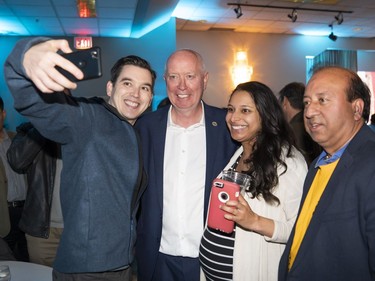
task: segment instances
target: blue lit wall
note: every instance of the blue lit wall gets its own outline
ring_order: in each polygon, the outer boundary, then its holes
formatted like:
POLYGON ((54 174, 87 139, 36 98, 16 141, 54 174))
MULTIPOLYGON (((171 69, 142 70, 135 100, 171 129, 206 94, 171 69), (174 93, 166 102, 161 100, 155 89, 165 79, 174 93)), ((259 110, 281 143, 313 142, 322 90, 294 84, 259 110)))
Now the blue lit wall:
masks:
MULTIPOLYGON (((132 54, 140 56, 149 61, 153 68, 157 73, 157 78, 155 86, 155 94, 152 106, 154 110, 160 101, 166 96, 166 90, 163 75, 165 62, 167 58, 176 48, 176 33, 175 20, 173 17, 170 21, 145 35, 137 39, 131 38, 93 38, 93 45, 101 47, 102 51, 102 58, 103 76, 98 79, 78 83, 78 90, 73 91, 73 95, 78 96, 106 96, 106 84, 110 77, 109 72, 113 64, 121 57, 132 54)), ((1 36, 0 39, 0 94, 4 101, 7 113, 6 124, 7 128, 14 131, 17 126, 26 120, 13 109, 13 99, 8 89, 4 79, 3 66, 7 56, 11 51, 16 42, 24 37, 1 36)), ((73 38, 67 38, 73 48, 73 38)))
POLYGON ((25 121, 26 119, 16 112, 13 107, 13 99, 8 89, 4 78, 4 74, 3 67, 6 59, 8 55, 11 51, 13 47, 20 38, 21 37, 14 37, 10 36, 8 37, 4 36, 0 36, 0 91, 0 95, 4 102, 4 107, 7 113, 7 115, 4 124, 5 128, 11 130, 15 131, 15 126, 25 121))

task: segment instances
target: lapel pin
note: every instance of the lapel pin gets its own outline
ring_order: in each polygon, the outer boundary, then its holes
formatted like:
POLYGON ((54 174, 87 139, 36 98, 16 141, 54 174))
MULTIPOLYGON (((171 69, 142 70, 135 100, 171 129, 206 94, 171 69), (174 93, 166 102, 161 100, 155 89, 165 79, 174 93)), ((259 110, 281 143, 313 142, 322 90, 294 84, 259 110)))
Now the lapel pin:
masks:
POLYGON ((216 127, 218 125, 217 122, 213 121, 212 124, 212 125, 216 127))

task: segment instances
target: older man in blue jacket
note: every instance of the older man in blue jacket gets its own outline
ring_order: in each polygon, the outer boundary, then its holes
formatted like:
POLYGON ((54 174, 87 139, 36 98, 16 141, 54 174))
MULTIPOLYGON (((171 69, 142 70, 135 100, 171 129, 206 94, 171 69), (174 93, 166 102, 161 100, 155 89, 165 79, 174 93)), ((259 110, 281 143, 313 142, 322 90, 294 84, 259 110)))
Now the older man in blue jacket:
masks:
POLYGON ((226 164, 236 149, 236 145, 231 138, 225 122, 225 110, 206 105, 201 99, 208 80, 208 74, 204 67, 203 59, 198 53, 192 50, 178 50, 168 58, 164 77, 166 81, 168 97, 172 105, 164 107, 139 119, 135 127, 140 131, 145 167, 149 177, 149 184, 142 198, 140 217, 137 234, 136 254, 138 265, 138 281, 170 281, 187 280, 192 281, 199 280, 200 268, 198 259, 200 242, 204 227, 212 181, 220 172, 226 164))

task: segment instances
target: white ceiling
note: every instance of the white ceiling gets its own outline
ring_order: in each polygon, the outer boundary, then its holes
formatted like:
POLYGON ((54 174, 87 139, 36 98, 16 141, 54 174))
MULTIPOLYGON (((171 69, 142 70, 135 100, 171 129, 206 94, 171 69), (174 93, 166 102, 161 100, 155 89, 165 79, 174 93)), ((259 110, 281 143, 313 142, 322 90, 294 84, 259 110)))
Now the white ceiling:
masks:
POLYGON ((69 36, 86 35, 106 37, 139 37, 169 20, 172 16, 177 18, 176 29, 181 30, 203 31, 212 30, 231 30, 239 32, 290 34, 306 34, 326 36, 331 32, 329 24, 333 23, 333 32, 340 37, 375 38, 375 0, 254 0, 250 1, 222 0, 96 0, 96 18, 79 18, 76 7, 76 0, 0 0, 0 35, 7 36, 17 36, 21 35, 32 36, 40 35, 47 36, 69 36), (227 5, 227 3, 243 3, 259 5, 290 7, 291 9, 284 9, 249 7, 242 7, 243 15, 237 19, 234 10, 235 6, 227 5), (307 8, 333 10, 352 11, 352 13, 344 13, 344 22, 340 25, 333 21, 337 13, 298 10, 298 8, 307 8), (292 8, 297 8, 298 18, 294 23, 286 16, 292 12, 292 8))

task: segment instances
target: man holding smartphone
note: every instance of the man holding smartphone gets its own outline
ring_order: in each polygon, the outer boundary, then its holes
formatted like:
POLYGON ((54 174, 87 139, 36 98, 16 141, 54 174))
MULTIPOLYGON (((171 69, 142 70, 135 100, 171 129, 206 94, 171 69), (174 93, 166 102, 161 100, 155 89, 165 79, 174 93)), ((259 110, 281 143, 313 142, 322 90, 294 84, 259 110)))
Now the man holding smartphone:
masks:
POLYGON ((63 103, 49 101, 49 96, 67 89, 75 89, 77 84, 67 79, 55 67, 61 67, 79 79, 84 77, 80 69, 57 53, 60 49, 64 53, 71 52, 68 42, 64 40, 51 40, 47 38, 33 38, 19 41, 7 59, 5 66, 5 77, 14 98, 14 106, 21 114, 29 119, 42 135, 61 144, 63 165, 61 177, 61 204, 64 221, 64 228, 54 265, 53 280, 130 280, 131 274, 130 265, 133 259, 135 235, 135 217, 139 203, 139 198, 145 187, 145 179, 137 135, 132 126, 138 117, 150 106, 153 94, 153 88, 156 76, 148 62, 137 56, 124 57, 117 61, 111 70, 111 80, 107 82, 106 91, 109 98, 108 102, 100 98, 77 98, 66 96, 67 101, 63 103))

